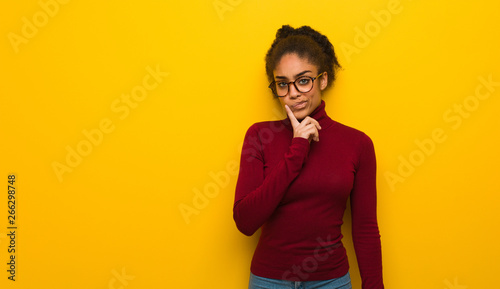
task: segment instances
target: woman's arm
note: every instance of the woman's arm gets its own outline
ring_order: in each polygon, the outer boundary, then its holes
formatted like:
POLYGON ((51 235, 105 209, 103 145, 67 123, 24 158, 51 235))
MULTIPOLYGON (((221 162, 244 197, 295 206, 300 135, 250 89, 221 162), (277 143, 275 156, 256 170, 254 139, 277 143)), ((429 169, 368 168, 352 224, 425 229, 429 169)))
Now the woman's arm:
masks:
POLYGON ((377 204, 376 177, 376 164, 375 153, 372 141, 368 136, 364 135, 360 149, 359 160, 357 166, 353 189, 351 193, 351 204, 352 226, 353 241, 362 280, 362 289, 384 289, 382 271, 381 245, 378 225, 376 208, 377 204))
POLYGON ((309 149, 309 140, 299 137, 292 138, 288 150, 284 155, 282 160, 268 174, 264 179, 264 170, 263 147, 259 136, 258 125, 255 124, 249 128, 246 134, 242 150, 239 175, 236 187, 235 200, 233 210, 233 217, 236 223, 237 228, 244 234, 249 236, 254 234, 265 222, 277 208, 292 181, 298 176, 306 159, 309 149))

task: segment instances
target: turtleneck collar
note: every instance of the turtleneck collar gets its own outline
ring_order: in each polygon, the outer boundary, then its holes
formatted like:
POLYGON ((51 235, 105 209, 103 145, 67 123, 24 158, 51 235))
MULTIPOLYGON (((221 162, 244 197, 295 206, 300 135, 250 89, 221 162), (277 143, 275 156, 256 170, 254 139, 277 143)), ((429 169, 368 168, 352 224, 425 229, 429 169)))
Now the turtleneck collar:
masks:
MULTIPOLYGON (((335 123, 326 113, 325 108, 326 105, 323 99, 320 104, 309 116, 313 118, 318 121, 323 130, 329 127, 335 123)), ((287 117, 286 119, 282 120, 283 124, 289 129, 293 130, 289 118, 287 117)))

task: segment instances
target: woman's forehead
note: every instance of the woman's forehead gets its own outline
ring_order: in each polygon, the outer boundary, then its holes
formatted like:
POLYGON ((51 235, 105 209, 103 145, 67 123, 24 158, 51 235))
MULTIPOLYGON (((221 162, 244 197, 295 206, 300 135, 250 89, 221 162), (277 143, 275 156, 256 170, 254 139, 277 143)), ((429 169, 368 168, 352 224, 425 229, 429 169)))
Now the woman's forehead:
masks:
POLYGON ((294 77, 306 71, 310 72, 314 74, 318 69, 315 65, 310 62, 307 58, 301 57, 294 53, 289 54, 285 54, 280 60, 277 64, 273 72, 275 76, 294 77))

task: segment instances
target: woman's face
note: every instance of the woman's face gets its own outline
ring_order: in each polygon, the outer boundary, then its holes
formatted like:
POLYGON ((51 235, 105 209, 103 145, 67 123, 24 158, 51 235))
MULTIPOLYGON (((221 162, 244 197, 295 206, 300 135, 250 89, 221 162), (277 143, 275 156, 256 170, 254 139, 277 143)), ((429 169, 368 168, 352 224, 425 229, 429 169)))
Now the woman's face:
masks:
MULTIPOLYGON (((322 76, 314 80, 313 87, 311 91, 304 93, 299 92, 291 82, 289 85, 288 95, 279 98, 282 106, 288 105, 297 119, 300 120, 311 114, 321 103, 321 92, 326 88, 328 75, 324 72, 322 76)), ((288 83, 293 81, 302 76, 309 76, 313 78, 317 76, 320 73, 317 66, 311 63, 305 58, 300 58, 296 53, 290 53, 282 56, 281 60, 277 64, 273 72, 275 81, 288 83)))

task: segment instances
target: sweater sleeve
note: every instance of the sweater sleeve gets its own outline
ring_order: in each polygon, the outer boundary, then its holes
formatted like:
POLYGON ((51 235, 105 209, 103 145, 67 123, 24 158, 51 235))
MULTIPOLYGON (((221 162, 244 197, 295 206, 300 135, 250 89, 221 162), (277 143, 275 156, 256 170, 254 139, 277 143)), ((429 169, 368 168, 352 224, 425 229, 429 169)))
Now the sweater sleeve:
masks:
POLYGON ((261 227, 277 208, 291 183, 298 176, 307 156, 309 149, 309 141, 303 138, 292 138, 288 150, 284 155, 282 160, 264 178, 264 166, 263 151, 264 147, 259 137, 257 125, 252 125, 247 132, 243 145, 240 163, 240 169, 236 189, 233 210, 233 217, 237 227, 242 233, 248 236, 252 235, 261 227))
POLYGON ((376 164, 375 153, 372 141, 368 136, 363 135, 362 143, 359 156, 353 188, 351 194, 351 205, 353 241, 361 277, 363 289, 384 289, 382 273, 382 264, 380 234, 378 226, 376 208, 377 204, 376 195, 376 164))

